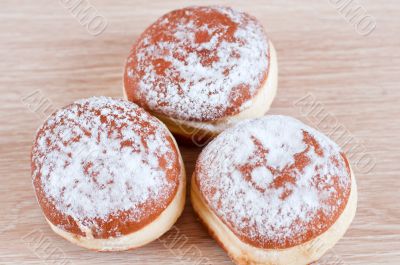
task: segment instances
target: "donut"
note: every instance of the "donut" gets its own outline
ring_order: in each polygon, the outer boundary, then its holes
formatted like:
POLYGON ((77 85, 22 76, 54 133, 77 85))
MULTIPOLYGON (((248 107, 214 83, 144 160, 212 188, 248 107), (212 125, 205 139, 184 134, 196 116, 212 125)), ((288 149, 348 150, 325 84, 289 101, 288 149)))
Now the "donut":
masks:
POLYGON ((197 160, 191 183, 191 201, 194 209, 203 224, 236 264, 243 265, 253 264, 296 265, 309 264, 317 260, 342 237, 355 216, 357 204, 357 191, 355 179, 346 156, 341 150, 339 146, 323 134, 295 119, 287 116, 272 115, 241 122, 221 133, 204 148, 197 160))
POLYGON ((175 135, 197 142, 214 137, 221 132, 241 120, 263 116, 269 108, 276 93, 277 85, 277 61, 275 49, 266 35, 262 25, 254 17, 227 7, 188 7, 167 13, 146 29, 139 37, 132 48, 126 62, 124 74, 124 94, 126 98, 144 108, 164 122, 175 135))
POLYGON ((116 251, 137 248, 158 238, 174 224, 182 212, 185 200, 185 172, 180 153, 173 137, 165 126, 157 119, 133 103, 125 100, 105 97, 94 97, 79 100, 53 113, 38 130, 32 147, 31 160, 32 180, 37 199, 47 221, 54 232, 76 245, 98 251, 116 251))

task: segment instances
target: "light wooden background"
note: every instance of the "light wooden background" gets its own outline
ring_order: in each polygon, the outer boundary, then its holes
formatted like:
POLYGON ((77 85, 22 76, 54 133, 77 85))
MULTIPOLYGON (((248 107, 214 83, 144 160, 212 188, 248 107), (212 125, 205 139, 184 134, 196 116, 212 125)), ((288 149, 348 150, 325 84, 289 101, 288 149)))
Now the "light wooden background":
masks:
MULTIPOLYGON (((175 229, 159 240, 138 250, 119 253, 95 253, 74 246, 51 232, 35 200, 30 178, 30 147, 36 129, 43 120, 44 107, 29 105, 26 98, 34 92, 51 102, 53 108, 65 105, 77 99, 94 95, 121 96, 123 64, 131 45, 145 27, 168 10, 194 4, 226 4, 248 12, 258 17, 265 26, 278 51, 280 72, 278 94, 270 112, 296 116, 316 128, 316 118, 294 103, 306 95, 311 95, 335 121, 346 128, 353 138, 350 144, 362 146, 364 155, 373 158, 376 164, 370 172, 355 167, 359 188, 359 206, 356 218, 346 235, 320 263, 325 264, 400 264, 400 117, 400 2, 396 0, 386 1, 363 1, 355 2, 376 20, 376 29, 368 36, 361 36, 332 3, 340 0, 276 1, 199 1, 190 3, 186 1, 121 1, 89 0, 108 23, 106 30, 98 36, 92 36, 62 4, 68 0, 29 1, 1 0, 0 5, 0 216, 0 264, 232 264, 224 253, 213 241, 195 218, 189 202, 175 229)), ((181 147, 189 177, 200 149, 181 147)), ((328 133, 333 122, 319 129, 328 133)))

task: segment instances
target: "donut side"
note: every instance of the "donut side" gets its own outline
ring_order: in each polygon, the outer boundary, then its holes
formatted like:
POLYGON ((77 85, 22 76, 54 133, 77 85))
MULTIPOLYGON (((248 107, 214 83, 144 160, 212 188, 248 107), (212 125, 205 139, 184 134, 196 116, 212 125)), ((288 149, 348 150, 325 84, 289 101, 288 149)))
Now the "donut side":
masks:
POLYGON ((194 171, 191 183, 191 201, 194 210, 211 235, 235 263, 239 265, 306 265, 316 261, 320 258, 342 238, 355 216, 357 205, 357 187, 355 177, 351 170, 351 188, 350 195, 344 210, 330 228, 317 237, 294 247, 287 248, 267 249, 255 247, 242 241, 227 225, 225 225, 209 207, 202 197, 196 181, 196 175, 194 171))

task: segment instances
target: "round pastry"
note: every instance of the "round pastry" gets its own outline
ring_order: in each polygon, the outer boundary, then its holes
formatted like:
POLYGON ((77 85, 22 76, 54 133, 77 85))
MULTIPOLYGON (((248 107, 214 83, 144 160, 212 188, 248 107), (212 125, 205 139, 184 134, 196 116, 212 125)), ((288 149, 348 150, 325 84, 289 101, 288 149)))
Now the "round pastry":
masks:
POLYGON ((266 116, 261 118, 242 122, 220 134, 202 151, 197 162, 191 185, 191 199, 195 211, 213 236, 227 252, 234 262, 241 265, 249 264, 300 265, 308 264, 318 259, 342 237, 349 226, 356 212, 357 192, 355 179, 345 155, 335 143, 321 133, 295 119, 284 116, 266 116))
POLYGON ((139 247, 159 237, 173 225, 182 212, 185 199, 185 174, 180 153, 173 137, 165 126, 158 120, 133 103, 123 100, 104 97, 95 97, 77 101, 52 114, 38 131, 33 145, 31 161, 33 183, 37 198, 47 221, 55 233, 80 246, 99 251, 111 251, 124 250, 139 247))
POLYGON ((170 12, 160 18, 143 32, 133 46, 126 63, 124 77, 124 93, 127 98, 144 108, 164 122, 174 134, 197 142, 215 136, 225 129, 241 120, 263 116, 269 108, 276 93, 277 85, 277 60, 274 48, 268 39, 261 24, 253 16, 224 7, 189 7, 170 12))

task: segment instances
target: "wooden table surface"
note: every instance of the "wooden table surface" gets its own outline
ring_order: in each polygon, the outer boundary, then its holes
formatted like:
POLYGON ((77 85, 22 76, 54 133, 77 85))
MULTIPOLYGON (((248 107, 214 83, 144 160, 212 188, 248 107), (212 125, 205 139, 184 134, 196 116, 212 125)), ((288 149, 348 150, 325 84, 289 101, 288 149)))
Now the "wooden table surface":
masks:
MULTIPOLYGON (((400 138, 400 2, 395 0, 388 1, 324 0, 292 1, 200 1, 189 3, 185 1, 103 1, 97 0, 83 1, 75 11, 73 5, 77 0, 26 1, 2 0, 0 6, 0 264, 232 264, 226 255, 209 236, 194 216, 189 200, 182 216, 172 230, 158 240, 140 249, 119 253, 96 253, 74 246, 53 233, 45 222, 34 196, 30 174, 30 150, 35 131, 50 112, 77 99, 97 95, 121 97, 123 65, 131 45, 145 27, 167 11, 192 4, 217 4, 229 5, 252 14, 262 22, 276 47, 279 59, 279 90, 270 112, 295 116, 331 136, 349 153, 359 186, 359 204, 356 218, 343 239, 318 263, 323 264, 400 264, 400 138), (83 20, 78 17, 84 13, 85 6, 90 7, 93 16, 83 20)), ((192 172, 195 161, 200 149, 181 146, 189 177, 192 172)))

